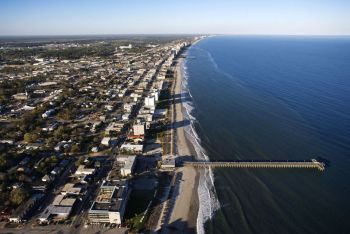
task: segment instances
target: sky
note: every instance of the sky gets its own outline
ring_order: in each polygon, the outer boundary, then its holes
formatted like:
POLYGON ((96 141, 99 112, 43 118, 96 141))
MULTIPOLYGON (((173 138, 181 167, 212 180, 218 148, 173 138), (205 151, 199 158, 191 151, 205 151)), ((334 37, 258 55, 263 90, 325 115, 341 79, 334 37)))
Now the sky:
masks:
POLYGON ((0 0, 0 35, 71 35, 94 34, 223 34, 302 35, 350 35, 350 0, 0 0))

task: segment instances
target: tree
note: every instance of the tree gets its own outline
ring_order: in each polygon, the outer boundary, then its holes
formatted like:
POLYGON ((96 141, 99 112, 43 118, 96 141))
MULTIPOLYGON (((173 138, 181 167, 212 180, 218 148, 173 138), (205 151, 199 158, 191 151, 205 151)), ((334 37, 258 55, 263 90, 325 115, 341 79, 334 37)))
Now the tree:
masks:
POLYGON ((63 126, 59 126, 55 132, 54 133, 55 138, 57 139, 61 139, 63 135, 65 132, 65 128, 63 126))
POLYGON ((14 205, 19 205, 25 201, 29 196, 29 194, 25 189, 21 188, 16 188, 12 190, 10 194, 10 199, 11 203, 16 204, 14 205))
POLYGON ((73 144, 71 148, 71 152, 73 153, 77 153, 80 152, 80 148, 79 145, 75 144, 73 144))
POLYGON ((6 167, 8 163, 8 161, 6 155, 7 154, 1 154, 0 157, 0 168, 6 167))
POLYGON ((31 134, 29 133, 25 133, 24 136, 24 141, 28 143, 30 143, 32 139, 31 138, 31 134))
POLYGON ((38 134, 34 133, 33 134, 29 133, 25 133, 24 136, 24 141, 28 142, 26 143, 31 143, 37 141, 38 137, 39 138, 38 134))
POLYGON ((85 158, 82 156, 81 155, 75 163, 76 166, 78 166, 82 164, 84 162, 85 158))

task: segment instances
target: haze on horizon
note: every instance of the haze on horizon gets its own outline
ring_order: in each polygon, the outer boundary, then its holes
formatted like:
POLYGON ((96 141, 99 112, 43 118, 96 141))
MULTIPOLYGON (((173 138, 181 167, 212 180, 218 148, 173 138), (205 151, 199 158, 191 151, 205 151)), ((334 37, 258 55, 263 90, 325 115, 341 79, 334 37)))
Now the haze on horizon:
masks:
POLYGON ((77 0, 73 1, 65 0, 55 1, 33 0, 0 1, 0 36, 13 35, 70 35, 93 34, 220 34, 262 34, 267 35, 271 34, 288 35, 350 35, 350 1, 344 0, 235 0, 183 0, 173 1, 151 0, 147 1, 139 0, 124 1, 120 0, 102 0, 98 1, 86 0, 77 0))

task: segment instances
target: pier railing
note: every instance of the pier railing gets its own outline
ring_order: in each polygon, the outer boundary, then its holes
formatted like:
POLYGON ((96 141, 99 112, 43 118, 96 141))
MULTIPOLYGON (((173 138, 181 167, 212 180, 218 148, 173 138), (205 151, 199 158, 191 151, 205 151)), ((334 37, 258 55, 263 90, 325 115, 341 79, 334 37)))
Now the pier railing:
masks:
POLYGON ((209 167, 214 168, 218 167, 235 168, 298 168, 313 169, 317 169, 321 171, 325 171, 325 164, 316 160, 317 159, 313 159, 309 161, 271 161, 273 160, 265 161, 258 160, 256 161, 253 160, 249 161, 224 161, 212 162, 204 161, 184 162, 183 165, 186 166, 190 166, 198 168, 207 168, 209 167))

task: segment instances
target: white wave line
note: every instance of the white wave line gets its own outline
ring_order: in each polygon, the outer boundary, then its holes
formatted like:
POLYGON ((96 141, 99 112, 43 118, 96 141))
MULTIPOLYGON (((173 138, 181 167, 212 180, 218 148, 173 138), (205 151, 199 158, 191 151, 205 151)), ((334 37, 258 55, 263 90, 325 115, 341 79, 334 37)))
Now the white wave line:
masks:
MULTIPOLYGON (((197 221, 197 233, 201 234, 205 233, 204 227, 204 223, 209 220, 213 217, 215 211, 219 209, 220 207, 219 201, 217 199, 216 193, 214 185, 214 177, 211 169, 205 169, 200 175, 198 188, 199 206, 197 221), (211 202, 204 202, 209 201, 211 202)), ((190 114, 194 108, 193 103, 189 101, 182 103, 185 110, 185 118, 190 120, 190 126, 185 127, 185 131, 188 137, 192 143, 195 149, 198 158, 202 160, 209 160, 209 158, 206 154, 204 149, 201 145, 201 141, 194 127, 194 123, 196 120, 196 118, 190 114)), ((181 99, 185 98, 183 93, 188 92, 190 97, 192 98, 191 92, 189 92, 187 79, 188 79, 186 60, 182 72, 183 78, 181 88, 182 88, 181 92, 182 94, 181 99)))

